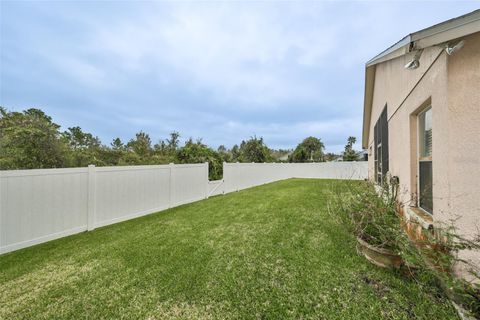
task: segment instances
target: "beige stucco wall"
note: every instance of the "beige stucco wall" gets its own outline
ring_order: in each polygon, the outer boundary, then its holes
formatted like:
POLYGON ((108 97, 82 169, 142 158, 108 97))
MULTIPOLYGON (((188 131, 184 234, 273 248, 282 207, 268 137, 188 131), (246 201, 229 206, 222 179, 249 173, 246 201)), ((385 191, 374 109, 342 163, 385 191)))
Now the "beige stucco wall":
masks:
MULTIPOLYGON (((411 60, 412 55, 404 56, 376 65, 372 113, 369 134, 369 176, 374 178, 373 145, 373 128, 384 106, 388 104, 389 132, 389 170, 391 174, 399 177, 402 191, 402 201, 407 204, 412 198, 411 194, 416 192, 417 170, 417 138, 416 113, 431 103, 433 119, 433 194, 434 200, 433 217, 435 222, 457 219, 455 223, 460 233, 467 236, 472 236, 480 231, 480 59, 480 32, 464 38, 466 46, 449 57, 442 48, 432 47, 424 50, 420 60, 420 67, 415 70, 404 69, 404 65, 411 60)), ((480 257, 476 257, 477 262, 480 266, 480 257)))

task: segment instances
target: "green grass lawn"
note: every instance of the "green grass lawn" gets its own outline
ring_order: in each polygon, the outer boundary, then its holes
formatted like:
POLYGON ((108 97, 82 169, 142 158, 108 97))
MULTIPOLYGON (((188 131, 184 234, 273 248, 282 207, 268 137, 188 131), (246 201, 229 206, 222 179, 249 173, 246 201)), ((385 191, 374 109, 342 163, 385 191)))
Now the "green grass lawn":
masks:
POLYGON ((356 254, 355 241, 327 211, 327 205, 333 184, 342 183, 334 180, 313 180, 291 179, 186 205, 137 219, 69 237, 0 256, 0 319, 295 319, 457 319, 454 309, 430 288, 420 287, 412 281, 408 281, 393 272, 375 267, 356 254))

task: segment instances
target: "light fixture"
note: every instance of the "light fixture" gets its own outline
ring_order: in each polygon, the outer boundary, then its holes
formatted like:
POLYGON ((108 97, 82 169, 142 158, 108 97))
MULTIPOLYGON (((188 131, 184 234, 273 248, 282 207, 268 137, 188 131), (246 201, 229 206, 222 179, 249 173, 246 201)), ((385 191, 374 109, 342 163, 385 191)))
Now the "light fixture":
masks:
POLYGON ((423 50, 424 49, 416 51, 416 52, 412 60, 407 63, 404 67, 406 69, 412 70, 416 69, 420 66, 420 62, 419 60, 423 51, 423 50))
POLYGON ((462 48, 464 46, 465 42, 466 41, 462 40, 460 41, 453 45, 454 44, 447 44, 445 50, 448 55, 451 55, 462 48))
POLYGON ((412 60, 405 65, 404 68, 407 69, 411 70, 416 69, 420 66, 420 64, 419 60, 416 60, 414 59, 412 60))

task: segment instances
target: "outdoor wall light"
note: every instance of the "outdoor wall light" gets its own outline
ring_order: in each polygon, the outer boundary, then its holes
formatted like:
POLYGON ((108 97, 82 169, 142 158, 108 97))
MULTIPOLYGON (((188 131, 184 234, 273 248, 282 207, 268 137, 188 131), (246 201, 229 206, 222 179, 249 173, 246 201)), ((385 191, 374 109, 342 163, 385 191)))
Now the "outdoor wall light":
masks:
POLYGON ((406 64, 404 68, 407 69, 414 70, 412 69, 417 69, 420 65, 420 64, 419 60, 415 60, 415 59, 411 61, 406 64))
POLYGON ((416 69, 420 66, 420 62, 419 60, 423 51, 423 48, 422 50, 418 50, 415 54, 412 60, 405 65, 404 68, 407 69, 412 70, 416 69))
POLYGON ((464 46, 465 42, 466 41, 462 40, 460 41, 453 45, 454 44, 447 44, 445 50, 448 55, 451 55, 462 48, 464 46))

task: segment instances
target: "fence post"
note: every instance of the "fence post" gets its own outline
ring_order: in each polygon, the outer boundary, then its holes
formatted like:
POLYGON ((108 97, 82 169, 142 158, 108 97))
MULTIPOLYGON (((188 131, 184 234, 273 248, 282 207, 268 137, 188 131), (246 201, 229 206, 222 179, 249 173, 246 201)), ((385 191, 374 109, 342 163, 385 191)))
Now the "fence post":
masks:
POLYGON ((205 162, 205 177, 206 181, 205 194, 205 198, 206 200, 209 196, 209 164, 208 162, 205 162))
MULTIPOLYGON (((238 180, 238 172, 236 171, 235 174, 235 180, 238 180)), ((236 184, 236 192, 240 191, 239 190, 239 186, 237 182, 236 184)), ((238 169, 238 165, 237 166, 237 168, 235 169, 238 169)), ((238 164, 239 164, 238 160, 237 163, 238 164)))
POLYGON ((169 208, 173 207, 174 195, 174 172, 173 174, 174 168, 174 163, 169 163, 170 170, 169 191, 169 208))
POLYGON ((222 189, 222 194, 225 195, 225 178, 226 166, 226 162, 224 161, 222 165, 222 185, 223 191, 222 189))
POLYGON ((88 212, 87 219, 87 230, 90 231, 95 229, 96 217, 96 172, 95 165, 88 165, 88 199, 87 214, 88 212))

